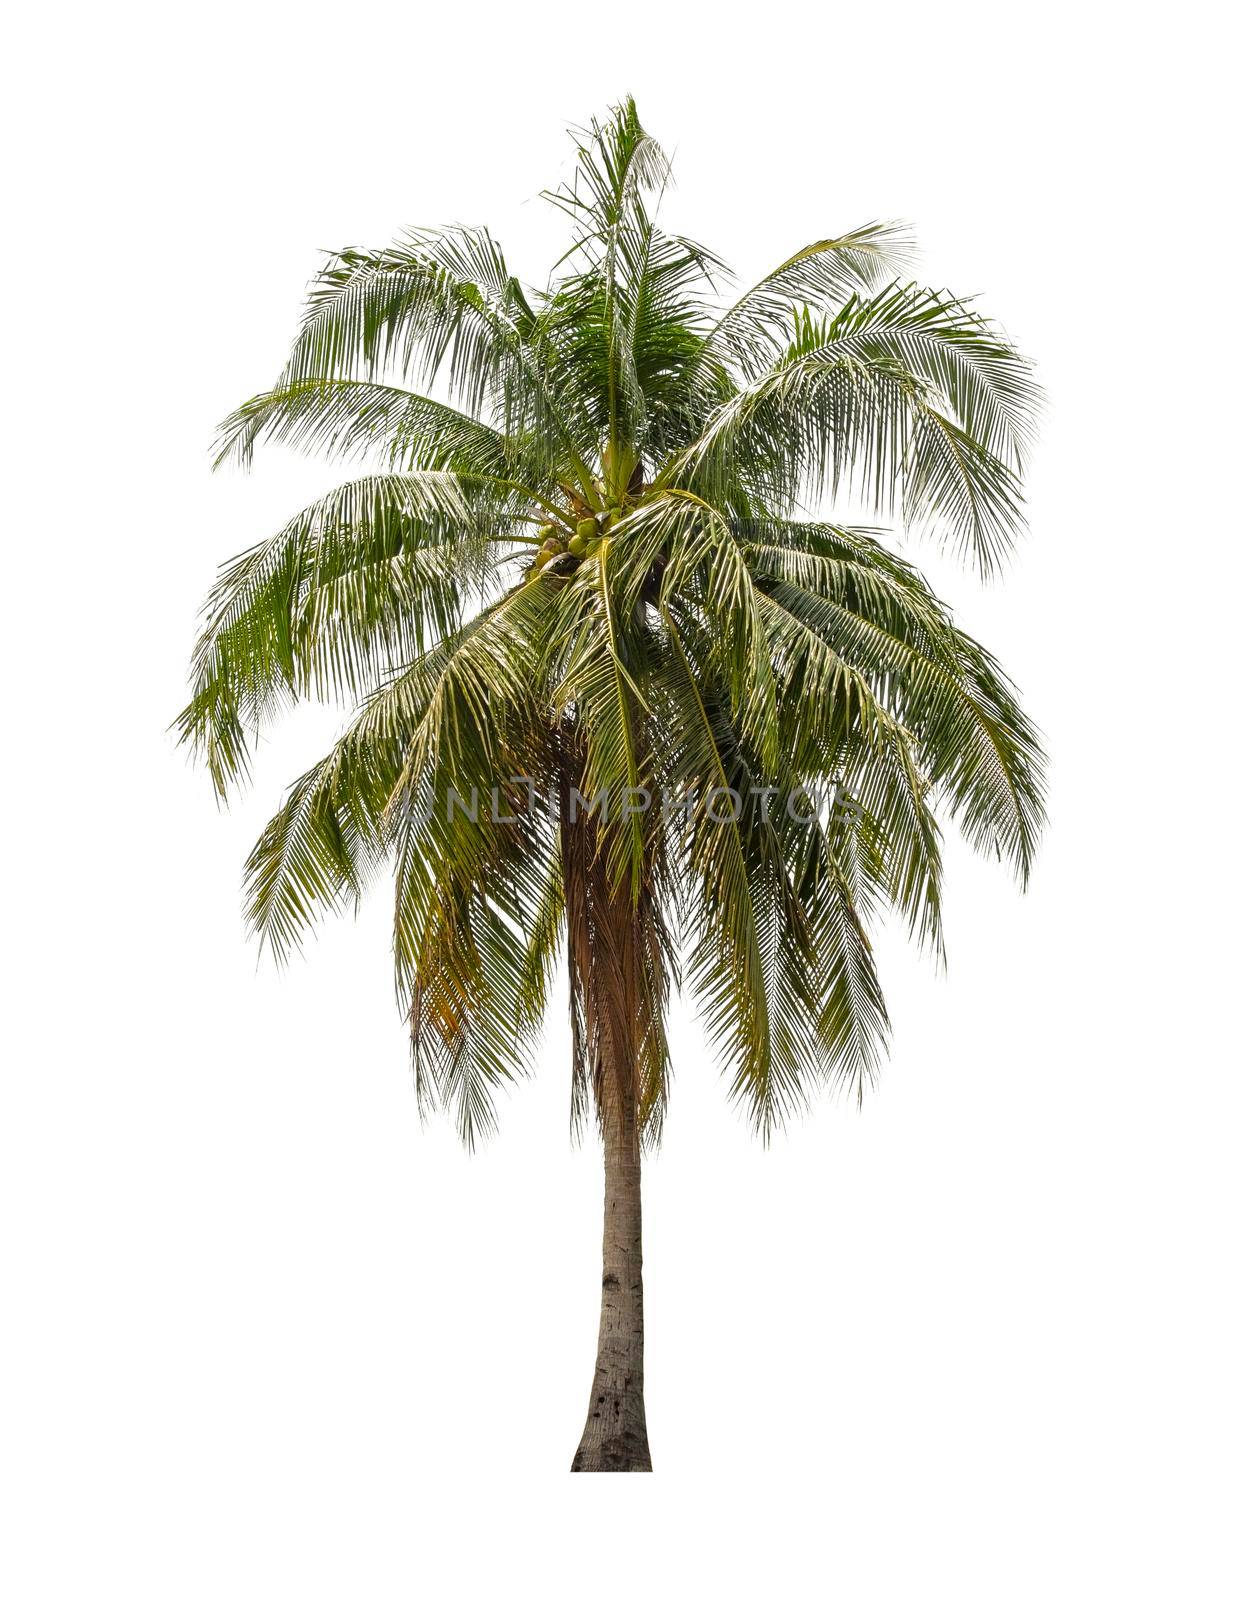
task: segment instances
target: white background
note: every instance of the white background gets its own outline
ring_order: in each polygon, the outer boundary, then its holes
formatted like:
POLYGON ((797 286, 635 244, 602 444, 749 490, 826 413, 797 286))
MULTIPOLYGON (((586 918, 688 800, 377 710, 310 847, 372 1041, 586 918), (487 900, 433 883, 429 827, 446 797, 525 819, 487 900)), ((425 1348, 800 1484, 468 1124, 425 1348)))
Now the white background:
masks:
POLYGON ((488 7, 249 4, 27 8, 7 66, 5 145, 17 192, 5 208, 4 781, 9 999, 4 1013, 1 1583, 13 1597, 787 1593, 871 1596, 1251 1596, 1254 1392, 1250 802, 1252 245, 1239 38, 1218 7, 917 5, 688 11, 683 5, 488 7), (249 478, 209 475, 206 448, 216 419, 275 374, 320 247, 386 242, 405 223, 489 222, 525 275, 541 275, 563 244, 563 220, 533 196, 563 171, 566 129, 628 90, 678 160, 668 220, 753 276, 816 236, 889 215, 914 222, 926 281, 974 292, 1037 360, 1052 403, 1030 479, 1033 537, 1005 583, 987 591, 926 550, 928 572, 1017 679, 1052 748, 1052 824, 1029 895, 955 848, 949 858, 950 973, 941 980, 891 931, 882 948, 897 1030, 892 1062, 865 1110, 827 1104, 765 1152, 727 1105, 699 1032, 680 1014, 673 1118, 646 1176, 648 1406, 656 1474, 637 1480, 567 1476, 587 1401, 597 1309, 600 1174, 595 1146, 569 1147, 561 1023, 491 1146, 468 1159, 447 1125, 418 1125, 391 987, 386 894, 283 975, 258 965, 238 921, 239 863, 285 786, 340 725, 336 711, 310 710, 264 750, 256 790, 225 816, 163 731, 180 704, 197 603, 217 566, 334 480, 335 470, 272 450, 249 478))

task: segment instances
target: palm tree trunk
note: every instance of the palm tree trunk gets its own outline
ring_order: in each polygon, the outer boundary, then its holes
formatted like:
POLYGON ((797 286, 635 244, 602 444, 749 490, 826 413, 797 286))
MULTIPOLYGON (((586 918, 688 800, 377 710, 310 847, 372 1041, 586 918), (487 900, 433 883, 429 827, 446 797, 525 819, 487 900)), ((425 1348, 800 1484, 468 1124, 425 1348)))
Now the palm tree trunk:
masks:
POLYGON ((641 1160, 635 1093, 618 1093, 602 1111, 605 1174, 602 1303, 594 1377, 586 1425, 571 1471, 631 1472, 652 1470, 644 1403, 644 1322, 642 1268, 641 1160))
POLYGON ((584 764, 583 752, 572 748, 565 753, 561 832, 568 931, 568 955, 573 1035, 573 1118, 593 1095, 604 1148, 604 1214, 601 1311, 594 1376, 585 1428, 571 1470, 623 1472, 652 1470, 645 1415, 640 1110, 661 1092, 657 1077, 662 986, 666 981, 657 905, 648 864, 634 893, 627 873, 613 874, 592 813, 579 814, 571 799, 584 764))

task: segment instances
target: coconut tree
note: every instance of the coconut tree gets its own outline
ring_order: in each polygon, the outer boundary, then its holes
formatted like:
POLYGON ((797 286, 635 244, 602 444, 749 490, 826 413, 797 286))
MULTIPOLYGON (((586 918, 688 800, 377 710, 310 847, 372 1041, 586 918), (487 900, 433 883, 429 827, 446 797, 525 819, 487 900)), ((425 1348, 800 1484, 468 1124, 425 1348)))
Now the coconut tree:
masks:
POLYGON ((279 381, 224 422, 216 460, 246 464, 263 441, 370 461, 371 470, 324 496, 223 569, 208 599, 180 729, 223 794, 247 775, 257 731, 301 696, 332 698, 355 708, 335 747, 295 783, 246 863, 247 921, 281 960, 328 909, 352 905, 386 865, 394 876, 396 983, 409 1024, 419 1105, 450 1109, 468 1145, 493 1127, 493 1092, 526 1072, 556 973, 565 972, 571 1017, 571 1122, 597 1119, 606 1167, 600 1321, 590 1406, 573 1471, 650 1470, 643 1392, 641 1150, 659 1135, 669 1091, 668 997, 682 980, 696 998, 733 1095, 764 1136, 826 1084, 862 1092, 876 1074, 888 1031, 868 930, 891 911, 940 953, 940 824, 1026 875, 1043 816, 1041 748, 1007 678, 882 532, 811 514, 835 498, 934 534, 991 574, 1022 528, 1021 464, 1037 398, 1024 359, 969 303, 907 279, 903 230, 879 223, 805 246, 737 297, 715 255, 657 221, 670 167, 629 100, 576 137, 573 176, 549 197, 571 223, 570 245, 541 290, 525 286, 481 228, 412 231, 391 248, 336 250, 319 271, 279 381))

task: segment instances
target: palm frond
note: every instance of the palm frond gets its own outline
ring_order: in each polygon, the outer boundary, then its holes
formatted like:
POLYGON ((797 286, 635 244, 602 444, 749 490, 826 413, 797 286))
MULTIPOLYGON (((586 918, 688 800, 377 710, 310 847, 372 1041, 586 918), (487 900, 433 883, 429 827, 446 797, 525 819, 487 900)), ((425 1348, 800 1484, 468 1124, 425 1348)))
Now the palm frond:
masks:
POLYGON ((204 627, 193 658, 193 697, 177 721, 181 739, 205 758, 219 792, 247 774, 249 740, 283 704, 303 695, 335 699, 356 696, 421 649, 429 632, 439 635, 455 622, 460 604, 460 584, 485 582, 487 549, 495 525, 470 503, 455 475, 434 472, 370 477, 348 483, 315 501, 269 540, 245 552, 223 570, 203 609, 204 627))
POLYGON ((792 327, 796 311, 804 305, 822 316, 843 306, 853 293, 874 289, 906 268, 912 257, 912 240, 902 223, 871 223, 838 237, 819 240, 793 253, 743 294, 719 318, 706 336, 706 345, 719 361, 736 363, 744 372, 753 373, 776 358, 792 327))
POLYGON ((253 396, 221 424, 214 461, 215 467, 228 462, 248 467, 258 444, 274 441, 332 456, 354 457, 377 451, 391 468, 403 471, 450 470, 493 477, 509 477, 519 468, 505 439, 494 429, 432 398, 382 383, 356 379, 317 379, 301 381, 253 396))
POLYGON ((744 461, 758 462, 783 506, 802 494, 853 490, 875 509, 901 508, 908 524, 927 522, 973 557, 984 575, 996 571, 1022 529, 1022 496, 1016 468, 1038 398, 1022 359, 962 304, 911 285, 892 285, 871 300, 853 296, 829 319, 796 314, 791 342, 773 364, 712 413, 701 436, 672 460, 662 476, 674 482, 713 481, 718 487, 742 470, 744 461))

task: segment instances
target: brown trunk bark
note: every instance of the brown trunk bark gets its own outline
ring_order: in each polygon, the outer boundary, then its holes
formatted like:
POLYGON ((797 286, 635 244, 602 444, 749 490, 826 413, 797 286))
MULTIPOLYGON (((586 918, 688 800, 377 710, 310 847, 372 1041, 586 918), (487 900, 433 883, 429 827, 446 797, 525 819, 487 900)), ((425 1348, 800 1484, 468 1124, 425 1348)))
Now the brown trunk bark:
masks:
POLYGON ((642 1269, 641 1159, 635 1091, 605 1096, 602 1123, 605 1174, 602 1300, 595 1369, 586 1426, 571 1471, 631 1472, 652 1470, 644 1405, 644 1322, 642 1269))
POLYGON ((574 1107, 584 1106, 588 1095, 596 1108, 604 1149, 604 1213, 601 1312, 594 1375, 585 1429, 572 1465, 572 1471, 651 1471, 645 1413, 640 1112, 662 1089, 642 1072, 655 1071, 664 961, 648 862, 634 894, 628 874, 613 875, 596 819, 571 802, 585 758, 575 747, 565 757, 561 829, 568 925, 568 954, 572 1017, 574 1107))

